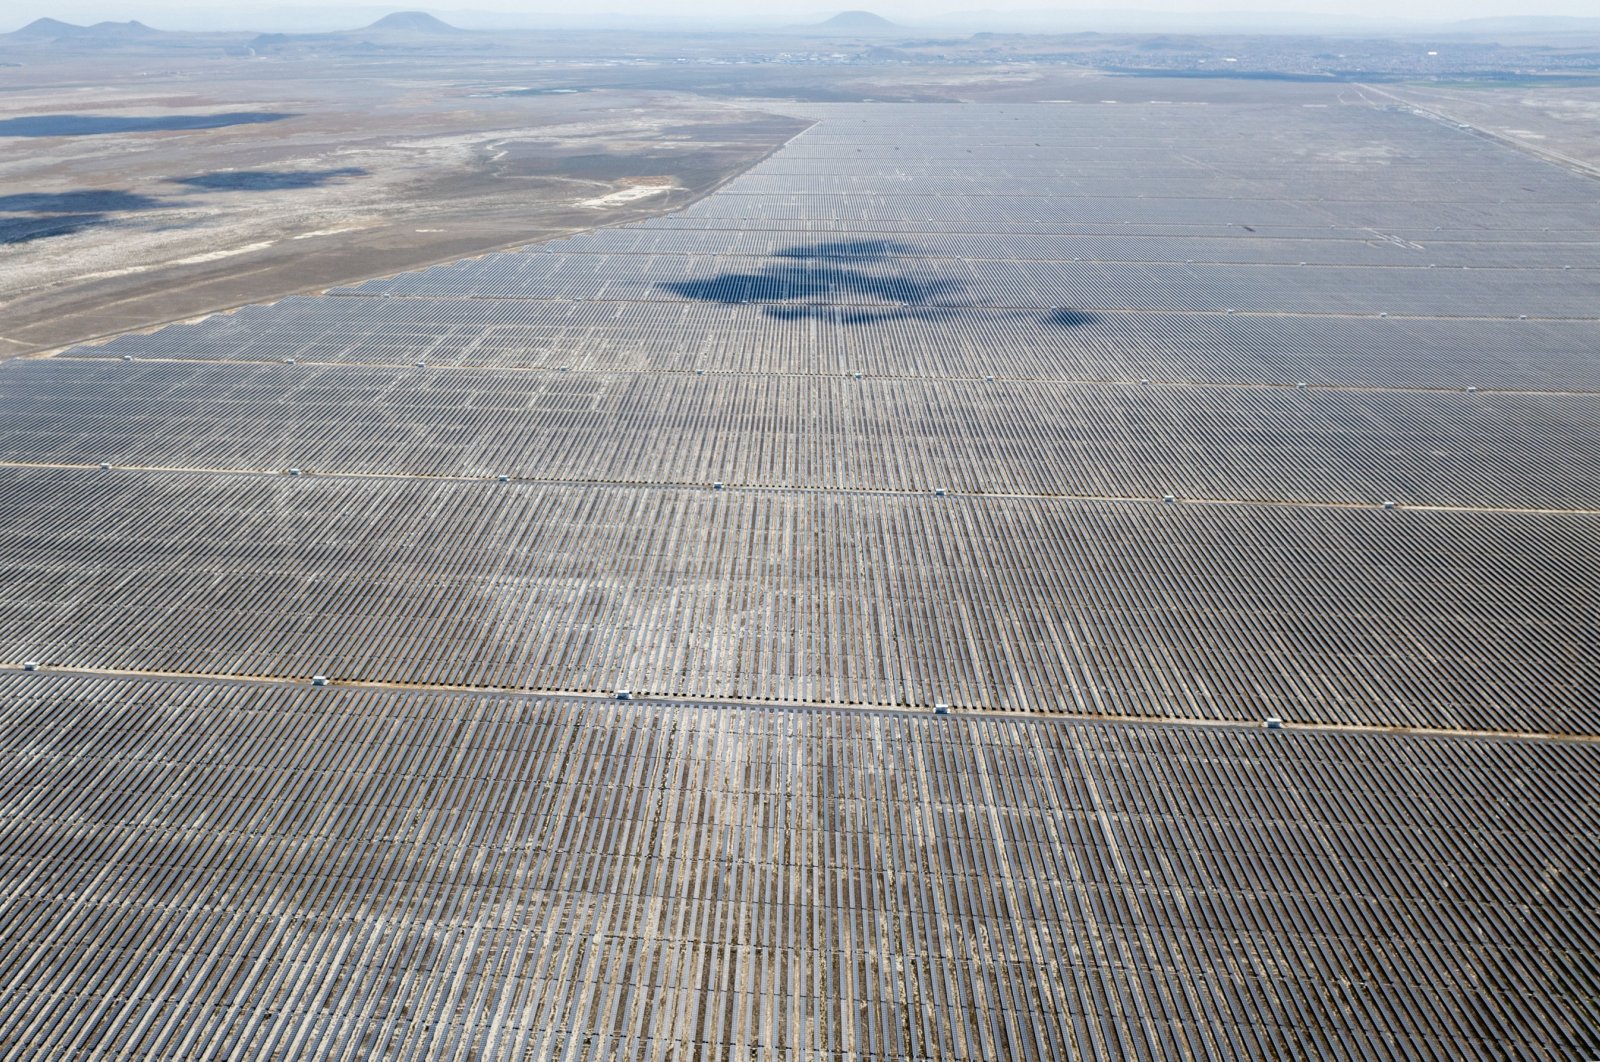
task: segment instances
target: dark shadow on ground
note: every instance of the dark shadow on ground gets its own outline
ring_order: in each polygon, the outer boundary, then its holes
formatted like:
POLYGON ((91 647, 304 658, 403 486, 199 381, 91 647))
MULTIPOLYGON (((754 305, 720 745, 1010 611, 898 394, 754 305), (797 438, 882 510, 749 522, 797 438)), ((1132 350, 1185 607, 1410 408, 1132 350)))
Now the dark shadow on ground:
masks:
POLYGON ((211 191, 260 191, 305 189, 318 187, 338 179, 366 176, 370 172, 360 166, 325 170, 261 171, 220 171, 181 178, 172 178, 170 183, 211 191))
MULTIPOLYGON (((707 278, 658 284, 659 288, 684 298, 725 304, 764 303, 763 314, 781 320, 819 319, 841 324, 863 324, 960 310, 968 284, 956 278, 918 279, 897 264, 898 257, 915 258, 918 252, 912 244, 894 240, 866 239, 797 245, 772 252, 773 261, 758 272, 722 274, 707 278)), ((1062 328, 1082 327, 1094 321, 1094 315, 1083 310, 1057 309, 1045 313, 1045 323, 1062 328)))
POLYGON ((957 293, 966 287, 958 281, 949 279, 919 280, 906 276, 839 266, 815 266, 803 270, 773 266, 759 273, 740 274, 732 273, 699 280, 665 283, 661 287, 681 296, 697 300, 724 303, 781 302, 841 295, 877 297, 885 302, 913 306, 927 305, 936 298, 957 293))
POLYGON ((58 214, 92 212, 101 213, 135 211, 161 208, 171 205, 161 200, 125 191, 93 189, 58 193, 19 193, 0 196, 0 213, 41 213, 58 214))
POLYGON ((228 112, 208 115, 130 116, 60 114, 29 116, 0 120, 0 137, 39 137, 95 135, 140 132, 202 130, 280 121, 297 115, 283 112, 228 112))
POLYGON ((1051 311, 1044 317, 1047 323, 1063 328, 1074 328, 1085 327, 1094 323, 1098 320, 1098 315, 1089 311, 1066 308, 1060 308, 1051 311))
POLYGON ((0 245, 15 245, 55 236, 67 235, 92 227, 106 223, 107 215, 96 213, 38 217, 0 218, 0 245))
POLYGON ((800 245, 775 251, 771 257, 779 259, 757 273, 728 273, 703 279, 660 284, 661 288, 685 298, 729 304, 755 302, 788 304, 766 307, 768 315, 789 320, 823 313, 834 314, 836 297, 847 296, 854 302, 862 295, 891 305, 869 305, 856 311, 878 319, 894 316, 907 308, 931 305, 936 299, 960 293, 966 286, 955 279, 920 280, 892 269, 877 268, 893 253, 913 254, 911 246, 893 241, 869 240, 800 245))
POLYGON ((88 189, 53 193, 16 193, 0 196, 0 215, 33 215, 13 217, 0 216, 0 245, 17 245, 51 237, 67 235, 111 222, 113 214, 162 209, 170 205, 161 199, 119 190, 88 189))
POLYGON ((879 239, 835 241, 784 248, 773 253, 775 257, 802 259, 843 257, 876 260, 881 260, 896 256, 915 256, 916 250, 910 245, 900 241, 879 239))

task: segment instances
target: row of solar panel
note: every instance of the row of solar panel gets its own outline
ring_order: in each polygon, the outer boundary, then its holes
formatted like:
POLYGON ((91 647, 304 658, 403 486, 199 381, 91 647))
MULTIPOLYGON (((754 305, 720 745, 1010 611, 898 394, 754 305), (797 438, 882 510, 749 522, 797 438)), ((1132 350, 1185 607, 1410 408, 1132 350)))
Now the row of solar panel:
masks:
POLYGON ((1592 395, 1212 387, 990 380, 856 379, 848 377, 574 373, 383 367, 52 360, 16 363, 0 374, 0 461, 162 467, 479 476, 505 474, 532 479, 799 487, 856 490, 927 490, 1132 498, 1184 498, 1600 510, 1600 401, 1592 395))
POLYGON ((989 309, 900 308, 891 313, 844 307, 817 307, 802 315, 785 315, 768 306, 515 300, 290 298, 281 302, 71 351, 73 357, 151 357, 218 361, 295 359, 409 366, 416 362, 605 371, 686 371, 939 377, 1192 382, 1291 385, 1299 382, 1374 387, 1486 387, 1600 391, 1600 372, 1592 353, 1600 343, 1600 320, 1513 321, 1164 313, 1072 310, 1053 313, 989 309))
POLYGON ((1593 689, 1592 632, 1600 627, 1600 516, 1521 514, 747 490, 17 468, 0 468, 0 489, 10 501, 0 552, 9 579, 0 607, 0 660, 103 669, 340 678, 416 683, 856 704, 961 706, 1119 716, 1291 721, 1600 734, 1593 689))
POLYGON ((0 953, 0 1044, 9 1056, 441 1058, 473 1051, 502 1058, 854 1058, 1581 1057, 1600 1048, 1596 1004, 1581 970, 1596 927, 1594 807, 1561 794, 1591 788, 1595 745, 806 712, 128 679, 0 675, 0 862, 7 874, 7 929, 16 945, 0 953))
POLYGON ((1593 282, 1590 271, 1405 267, 1377 268, 1327 266, 1311 269, 1250 265, 958 260, 953 259, 809 260, 778 256, 763 257, 513 253, 493 255, 333 290, 342 295, 406 295, 495 298, 693 301, 727 304, 760 302, 804 308, 808 304, 880 307, 993 307, 1210 311, 1250 311, 1463 317, 1593 317, 1593 282))
POLYGON ((1293 266, 1347 265, 1425 267, 1478 266, 1555 270, 1600 268, 1600 241, 1557 243, 1535 240, 1487 242, 1480 239, 1429 240, 1421 246, 1368 233, 1315 237, 1268 237, 1236 228, 1231 233, 1184 236, 1096 232, 1067 234, 933 232, 910 237, 903 234, 854 234, 850 239, 805 241, 787 233, 760 230, 660 228, 635 224, 541 244, 540 253, 770 256, 851 265, 862 259, 943 258, 1224 265, 1270 263, 1293 266))

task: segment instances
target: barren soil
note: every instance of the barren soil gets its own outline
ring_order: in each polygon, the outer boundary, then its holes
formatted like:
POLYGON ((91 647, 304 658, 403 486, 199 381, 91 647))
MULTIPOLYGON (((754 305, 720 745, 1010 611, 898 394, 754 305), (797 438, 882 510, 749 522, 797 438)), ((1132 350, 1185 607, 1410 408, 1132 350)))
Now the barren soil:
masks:
MULTIPOLYGON (((603 89, 559 94, 518 93, 530 79, 507 80, 516 70, 342 59, 336 73, 312 61, 191 61, 182 69, 146 71, 137 60, 116 59, 109 78, 88 60, 62 60, 0 70, 0 356, 31 352, 550 237, 676 209, 738 173, 806 127, 802 119, 763 113, 757 106, 669 91, 603 89)), ((560 69, 538 74, 560 82, 560 69)))
POLYGON ((1543 83, 1534 85, 1429 83, 1388 85, 1366 89, 1376 97, 1402 101, 1451 122, 1470 125, 1482 133, 1529 152, 1600 176, 1600 86, 1575 84, 1566 88, 1543 83))

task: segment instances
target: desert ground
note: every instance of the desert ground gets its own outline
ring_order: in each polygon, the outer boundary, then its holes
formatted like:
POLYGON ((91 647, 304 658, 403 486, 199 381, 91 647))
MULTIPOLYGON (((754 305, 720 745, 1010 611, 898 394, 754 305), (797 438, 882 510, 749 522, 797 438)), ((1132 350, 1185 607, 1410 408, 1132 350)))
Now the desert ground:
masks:
POLYGON ((7 89, 0 98, 0 185, 0 353, 27 353, 349 281, 625 221, 683 206, 775 149, 809 123, 753 105, 668 90, 527 91, 542 83, 563 90, 567 72, 450 66, 442 71, 386 60, 330 72, 314 62, 196 62, 177 69, 123 71, 116 79, 97 78, 87 59, 69 59, 36 68, 0 70, 7 89))
POLYGON ((1472 126, 1485 135, 1522 150, 1594 175, 1600 175, 1600 86, 1588 84, 1569 85, 1461 82, 1457 83, 1414 83, 1364 87, 1374 99, 1394 99, 1449 121, 1472 126))

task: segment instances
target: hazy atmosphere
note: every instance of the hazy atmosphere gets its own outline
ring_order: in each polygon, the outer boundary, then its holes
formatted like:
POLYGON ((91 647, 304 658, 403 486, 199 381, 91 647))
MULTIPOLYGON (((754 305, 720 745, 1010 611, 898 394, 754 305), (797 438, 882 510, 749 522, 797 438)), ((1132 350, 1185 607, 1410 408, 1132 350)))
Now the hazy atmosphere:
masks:
MULTIPOLYGON (((870 6, 875 13, 909 26, 943 26, 973 30, 1019 28, 1059 31, 1136 29, 1181 31, 1343 29, 1367 32, 1426 32, 1464 19, 1578 17, 1600 22, 1600 14, 1588 0, 1545 0, 1530 6, 1511 5, 1502 0, 1416 0, 1401 7, 1378 0, 1324 0, 1290 5, 1270 0, 1168 0, 1146 7, 1015 0, 990 8, 960 2, 922 3, 888 0, 870 6)), ((277 5, 250 3, 190 4, 15 0, 0 13, 0 32, 41 16, 79 22, 139 20, 164 29, 325 29, 364 24, 390 12, 394 8, 357 4, 277 5)), ((630 0, 575 9, 572 5, 545 8, 512 0, 477 0, 463 4, 430 5, 427 11, 464 27, 612 24, 643 16, 658 24, 758 26, 818 23, 838 10, 802 3, 751 4, 722 0, 685 4, 664 0, 630 0)))

